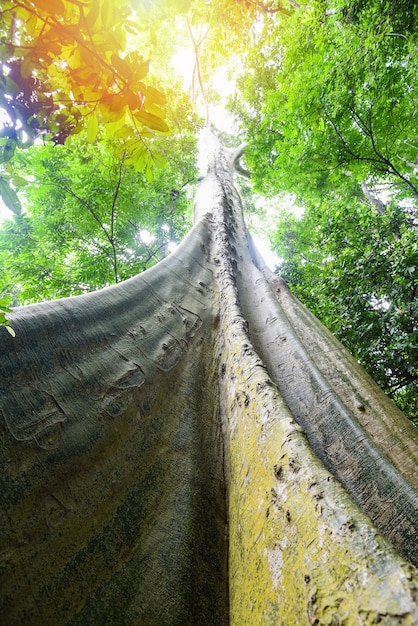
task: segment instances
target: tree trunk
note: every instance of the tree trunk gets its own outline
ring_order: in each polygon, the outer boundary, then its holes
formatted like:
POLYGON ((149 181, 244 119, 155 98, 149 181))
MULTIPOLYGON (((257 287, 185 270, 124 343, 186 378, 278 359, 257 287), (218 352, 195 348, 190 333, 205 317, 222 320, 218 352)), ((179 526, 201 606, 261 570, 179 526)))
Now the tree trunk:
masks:
POLYGON ((139 276, 96 293, 17 309, 11 321, 17 338, 1 332, 1 557, 1 614, 3 624, 59 625, 64 624, 218 625, 227 624, 417 624, 417 539, 417 431, 338 343, 263 265, 246 231, 231 170, 237 154, 222 150, 212 138, 210 166, 196 194, 196 224, 178 249, 158 265, 139 276))

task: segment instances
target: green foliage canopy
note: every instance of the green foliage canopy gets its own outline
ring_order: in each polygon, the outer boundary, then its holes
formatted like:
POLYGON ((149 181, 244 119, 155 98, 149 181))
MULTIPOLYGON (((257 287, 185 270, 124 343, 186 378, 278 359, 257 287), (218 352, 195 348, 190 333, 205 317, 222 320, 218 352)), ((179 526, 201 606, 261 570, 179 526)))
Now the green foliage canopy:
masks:
POLYGON ((273 245, 282 259, 281 272, 301 299, 351 350, 379 383, 413 417, 418 415, 418 313, 416 301, 418 257, 418 140, 416 120, 418 95, 417 3, 352 0, 341 0, 331 3, 313 0, 289 17, 278 16, 257 33, 257 47, 249 50, 234 107, 249 135, 249 148, 246 157, 258 189, 269 195, 291 193, 305 211, 301 220, 285 211, 272 237, 273 245))
POLYGON ((247 158, 251 164, 259 188, 265 191, 289 190, 305 199, 313 193, 316 197, 339 188, 355 188, 358 183, 367 180, 369 184, 391 181, 397 195, 418 198, 416 160, 418 156, 418 140, 416 122, 416 105, 418 98, 417 7, 415 3, 341 0, 333 3, 333 10, 326 10, 327 3, 315 0, 289 17, 278 17, 266 23, 248 53, 240 93, 236 98, 235 107, 249 132, 250 148, 247 158))
POLYGON ((155 263, 168 254, 169 247, 184 236, 191 224, 189 189, 196 181, 196 142, 194 132, 196 123, 185 100, 178 99, 175 114, 182 116, 182 130, 154 148, 167 156, 165 168, 154 169, 152 181, 129 164, 124 152, 119 158, 114 155, 120 147, 106 141, 98 141, 93 145, 88 143, 84 131, 65 146, 36 146, 15 155, 14 171, 29 182, 19 191, 25 211, 3 222, 0 229, 0 261, 2 268, 4 288, 17 305, 90 291, 130 277, 155 263))

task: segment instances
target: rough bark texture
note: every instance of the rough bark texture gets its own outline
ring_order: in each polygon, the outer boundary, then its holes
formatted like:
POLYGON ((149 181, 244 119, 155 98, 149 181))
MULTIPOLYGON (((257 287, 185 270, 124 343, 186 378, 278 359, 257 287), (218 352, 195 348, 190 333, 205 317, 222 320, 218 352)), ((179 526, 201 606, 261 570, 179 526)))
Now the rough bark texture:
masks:
POLYGON ((417 541, 417 432, 340 345, 264 266, 247 236, 230 169, 237 156, 213 145, 209 169, 196 196, 196 225, 178 250, 156 267, 131 280, 93 294, 23 308, 15 312, 12 323, 17 338, 1 333, 0 513, 1 517, 0 592, 2 623, 39 625, 82 624, 237 624, 418 624, 417 541))

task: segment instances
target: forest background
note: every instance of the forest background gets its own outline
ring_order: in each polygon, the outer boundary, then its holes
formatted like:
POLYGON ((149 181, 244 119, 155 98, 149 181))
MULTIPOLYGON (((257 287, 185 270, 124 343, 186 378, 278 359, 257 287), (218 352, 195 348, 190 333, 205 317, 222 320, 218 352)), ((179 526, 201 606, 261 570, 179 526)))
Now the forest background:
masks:
POLYGON ((178 0, 5 0, 0 10, 0 110, 2 115, 0 191, 10 216, 0 224, 1 320, 7 326, 8 307, 83 293, 129 278, 165 257, 191 227, 192 201, 198 178, 198 133, 205 123, 206 107, 229 111, 214 129, 225 144, 232 147, 246 141, 246 169, 239 185, 250 231, 267 236, 277 257, 277 270, 298 297, 335 334, 416 424, 418 419, 418 247, 417 224, 418 188, 418 7, 413 0, 314 0, 310 1, 178 0), (191 69, 189 83, 185 82, 186 67, 191 69))

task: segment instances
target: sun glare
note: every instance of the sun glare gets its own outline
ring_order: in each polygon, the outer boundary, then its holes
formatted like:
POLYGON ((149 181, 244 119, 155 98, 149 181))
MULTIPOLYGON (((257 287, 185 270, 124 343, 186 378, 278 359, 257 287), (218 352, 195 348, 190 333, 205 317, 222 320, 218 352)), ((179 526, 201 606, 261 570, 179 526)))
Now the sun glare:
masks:
MULTIPOLYGON (((235 91, 235 85, 228 75, 228 71, 226 66, 221 66, 212 73, 211 80, 211 87, 215 89, 219 96, 219 100, 218 104, 214 105, 209 104, 210 114, 210 119, 220 131, 229 132, 234 131, 235 126, 235 122, 231 115, 227 113, 226 108, 227 99, 235 91)), ((189 93, 198 89, 194 75, 195 71, 195 57, 192 48, 180 47, 173 56, 171 60, 171 65, 178 74, 182 80, 184 90, 189 93)), ((201 103, 201 99, 197 98, 196 106, 202 109, 201 113, 204 115, 203 107, 201 103)))

